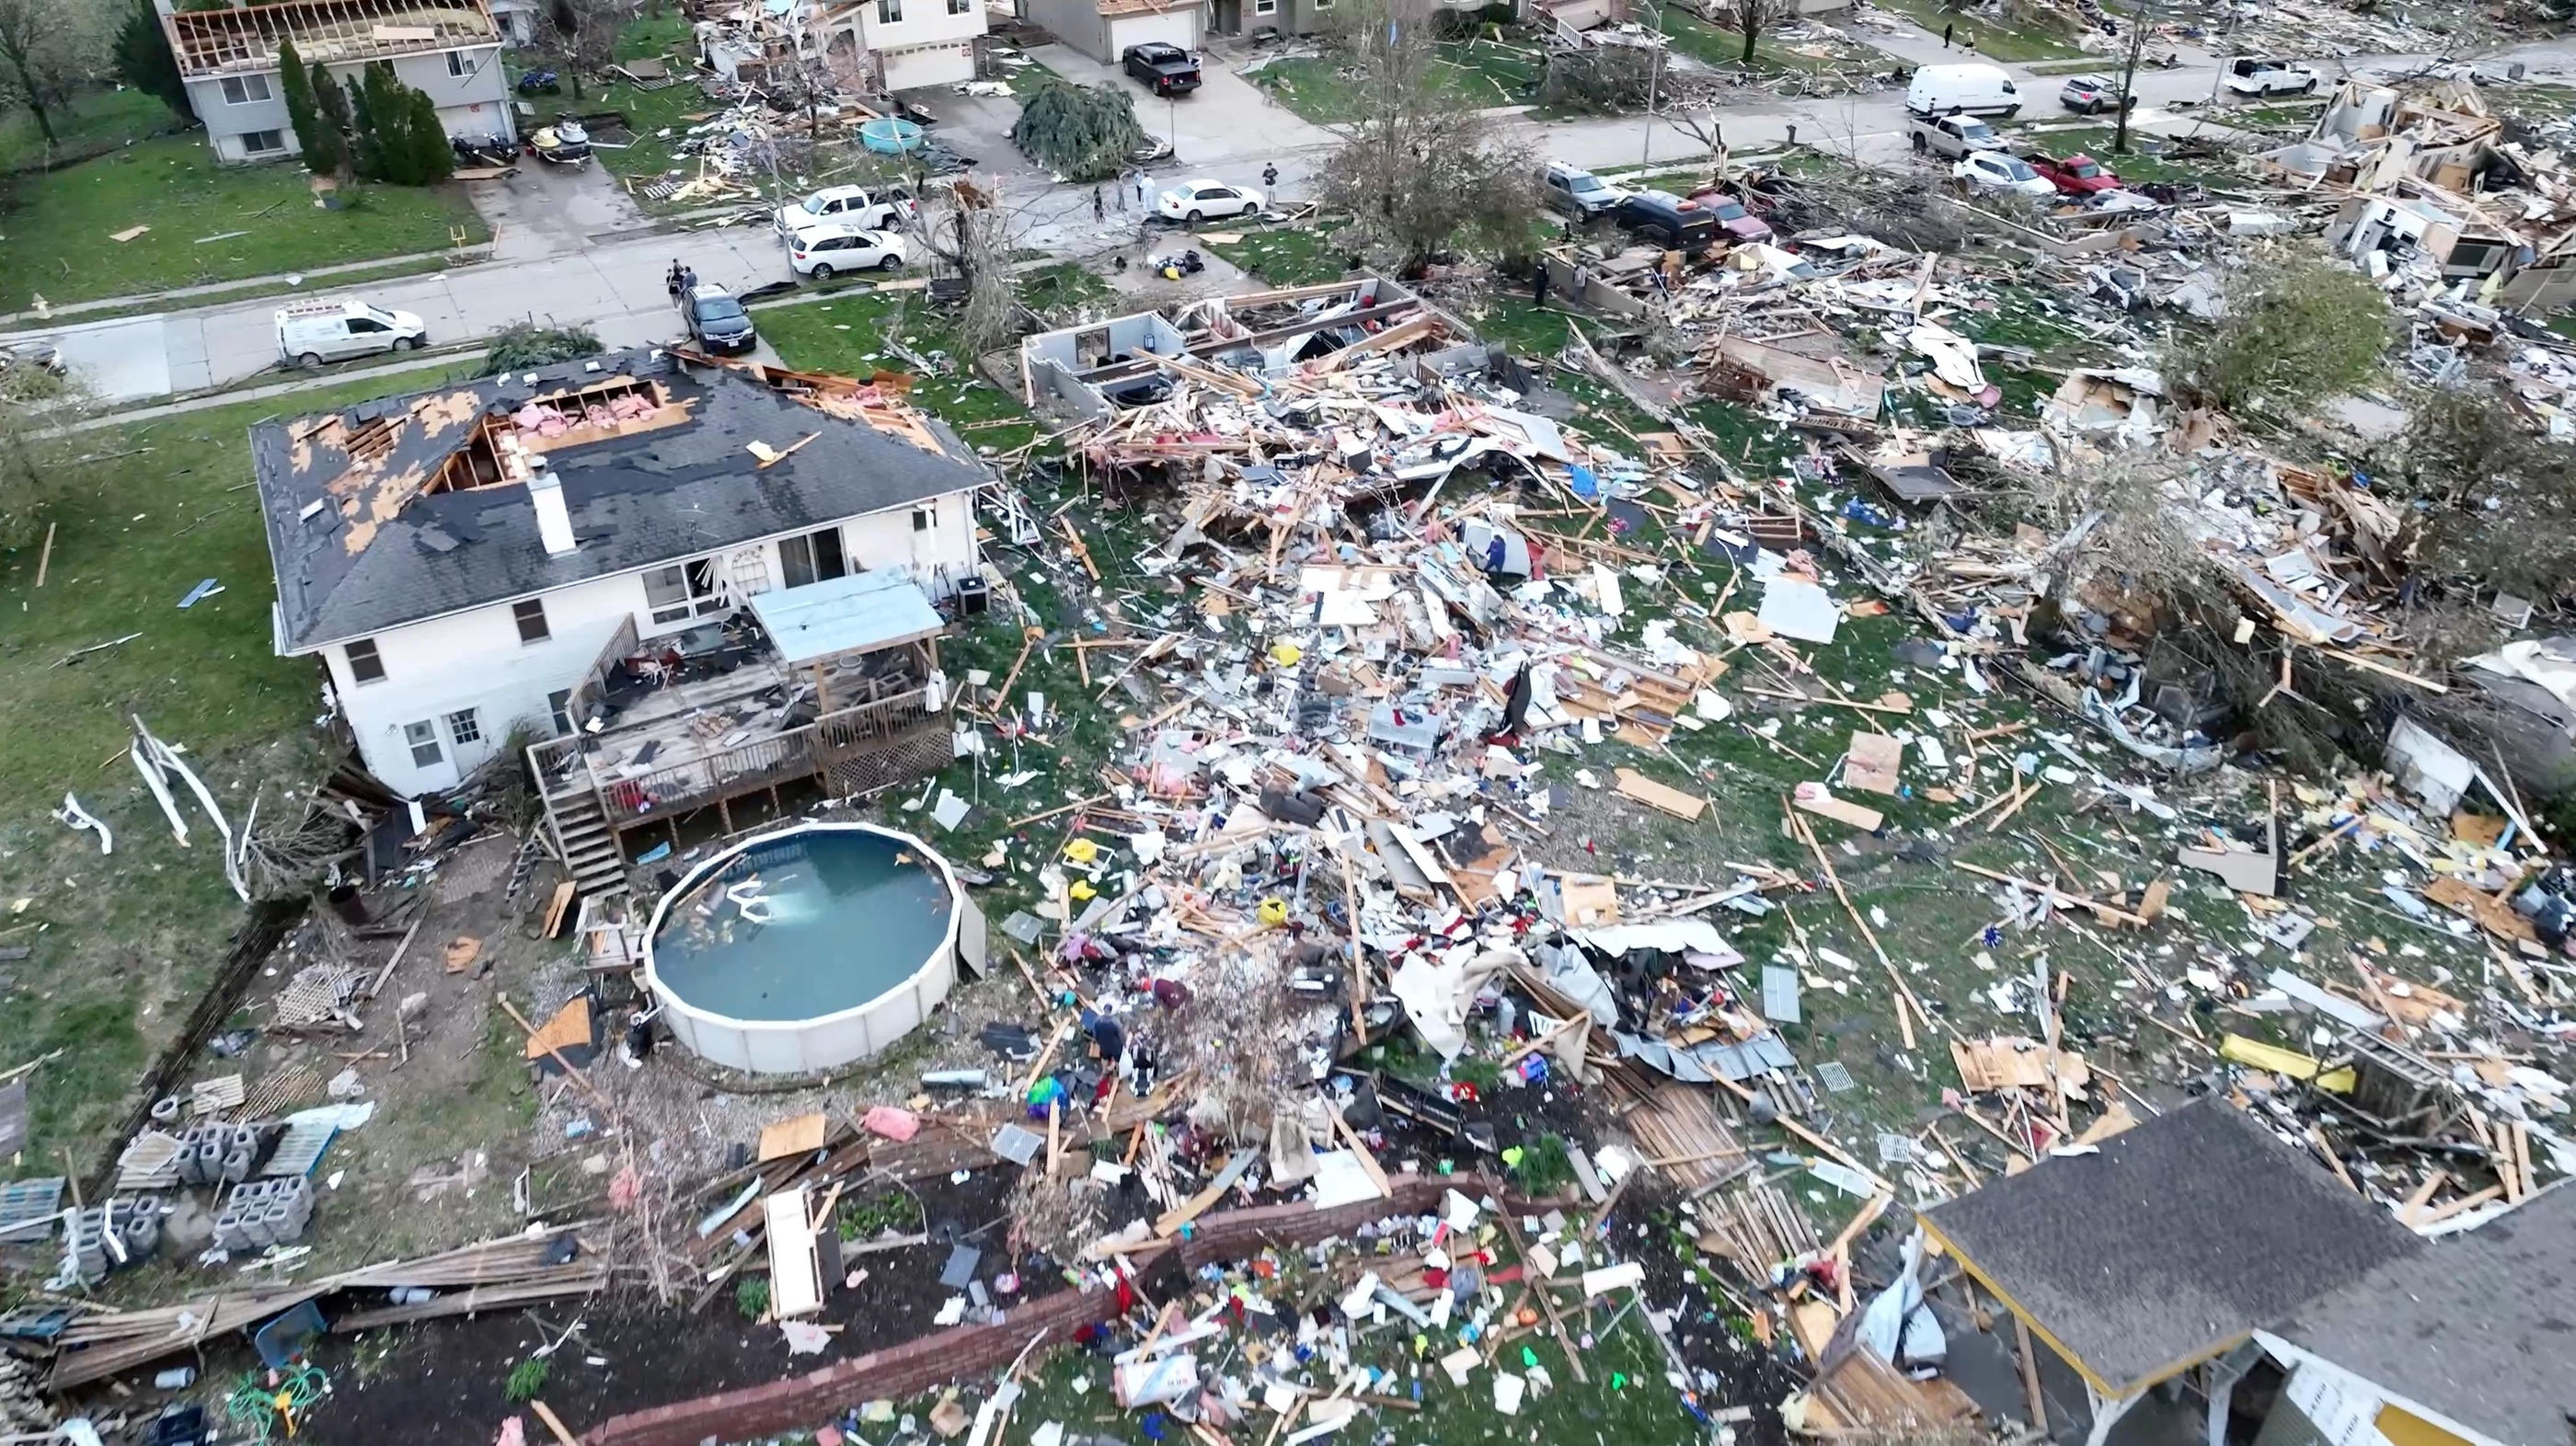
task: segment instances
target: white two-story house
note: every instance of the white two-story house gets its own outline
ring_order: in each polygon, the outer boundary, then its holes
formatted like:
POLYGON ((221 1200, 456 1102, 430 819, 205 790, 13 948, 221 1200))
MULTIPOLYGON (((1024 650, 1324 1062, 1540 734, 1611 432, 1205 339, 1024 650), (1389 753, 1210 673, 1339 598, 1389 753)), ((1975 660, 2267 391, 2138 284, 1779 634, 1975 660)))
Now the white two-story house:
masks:
POLYGON ((804 32, 836 70, 862 86, 887 93, 959 84, 976 78, 974 43, 989 31, 983 0, 819 0, 809 9, 804 32))
POLYGON ((846 793, 935 767, 950 755, 935 648, 945 625, 934 605, 981 583, 972 499, 990 472, 945 425, 852 381, 821 405, 739 369, 685 366, 660 351, 614 355, 256 426, 250 440, 276 580, 275 645, 281 655, 315 658, 357 751, 378 779, 407 796, 454 787, 525 724, 559 832, 592 830, 614 847, 627 831, 735 804, 805 778, 846 793))
POLYGON ((431 4, 405 5, 383 0, 301 0, 206 10, 174 10, 170 0, 155 0, 196 114, 219 161, 233 163, 283 159, 299 152, 284 100, 277 50, 281 41, 290 40, 306 66, 321 66, 344 84, 354 84, 366 63, 389 60, 401 82, 431 96, 449 136, 516 138, 510 87, 499 58, 504 37, 485 0, 437 0, 431 4))

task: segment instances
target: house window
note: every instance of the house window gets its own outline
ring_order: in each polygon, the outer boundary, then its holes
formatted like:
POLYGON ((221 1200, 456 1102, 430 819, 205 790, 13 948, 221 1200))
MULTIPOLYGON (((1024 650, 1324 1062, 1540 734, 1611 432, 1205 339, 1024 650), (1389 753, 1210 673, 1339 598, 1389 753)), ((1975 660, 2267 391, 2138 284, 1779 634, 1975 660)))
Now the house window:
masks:
POLYGON ((784 587, 793 588, 844 576, 847 571, 841 534, 838 528, 829 528, 808 535, 783 539, 780 545, 784 587))
MULTIPOLYGON (((273 97, 266 76, 254 74, 243 76, 229 76, 221 78, 220 87, 225 103, 232 105, 266 102, 273 97)), ((257 134, 273 134, 268 131, 257 134)))
POLYGON ((916 533, 934 530, 937 524, 937 511, 935 507, 923 506, 914 508, 911 513, 912 527, 916 533))
POLYGON ((404 740, 409 747, 413 763, 418 768, 433 768, 442 762, 443 754, 434 725, 431 721, 424 720, 403 725, 404 740))
POLYGON ((283 131, 272 129, 246 132, 240 137, 246 156, 279 152, 285 149, 283 131))
POLYGON ((451 740, 460 750, 467 745, 479 742, 482 738, 477 708, 469 708, 446 714, 446 723, 451 740))
POLYGON ((968 15, 975 0, 948 0, 947 9, 950 15, 968 15))
POLYGON ((354 683, 364 684, 382 680, 387 675, 377 646, 370 638, 346 644, 344 653, 350 675, 354 683))
POLYGON ((903 18, 901 0, 877 0, 877 13, 880 24, 892 24, 901 22, 903 18))
POLYGON ((550 630, 541 599, 526 599, 513 604, 512 610, 519 637, 523 644, 539 643, 550 639, 550 630))
POLYGON ((447 51, 446 55, 447 71, 450 76, 460 78, 471 76, 476 68, 469 63, 466 53, 459 51, 447 51))
POLYGON ((569 711, 572 690, 564 689, 551 692, 548 696, 548 706, 554 730, 557 736, 570 734, 575 730, 569 711))
POLYGON ((1277 0, 1255 0, 1253 12, 1257 15, 1274 15, 1277 10, 1277 0))
POLYGON ((703 615, 721 610, 723 603, 717 592, 714 558, 651 570, 643 575, 652 621, 658 624, 684 621, 694 615, 703 615))

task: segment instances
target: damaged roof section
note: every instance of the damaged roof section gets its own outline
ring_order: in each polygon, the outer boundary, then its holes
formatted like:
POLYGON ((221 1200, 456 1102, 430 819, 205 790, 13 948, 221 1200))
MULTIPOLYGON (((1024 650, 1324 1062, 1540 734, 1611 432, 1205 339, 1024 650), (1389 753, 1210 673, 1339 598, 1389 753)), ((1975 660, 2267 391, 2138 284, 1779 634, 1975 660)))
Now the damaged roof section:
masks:
POLYGON ((454 386, 257 427, 251 433, 254 468, 278 584, 281 647, 294 653, 454 611, 688 557, 975 487, 987 469, 945 426, 907 404, 908 378, 886 375, 865 382, 757 366, 696 370, 669 353, 637 351, 454 386), (559 480, 576 545, 550 555, 526 483, 540 468, 559 480))

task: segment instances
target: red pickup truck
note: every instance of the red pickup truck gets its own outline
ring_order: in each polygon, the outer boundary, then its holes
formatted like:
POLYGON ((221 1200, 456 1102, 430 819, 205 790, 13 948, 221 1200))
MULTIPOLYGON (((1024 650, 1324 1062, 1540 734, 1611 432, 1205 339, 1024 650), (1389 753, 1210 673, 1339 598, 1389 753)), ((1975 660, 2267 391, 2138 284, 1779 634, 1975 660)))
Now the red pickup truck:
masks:
POLYGON ((2081 153, 2059 160, 2037 155, 2026 156, 2025 160, 2039 175, 2048 180, 2063 194, 2085 195, 2122 188, 2124 183, 2108 167, 2081 153))

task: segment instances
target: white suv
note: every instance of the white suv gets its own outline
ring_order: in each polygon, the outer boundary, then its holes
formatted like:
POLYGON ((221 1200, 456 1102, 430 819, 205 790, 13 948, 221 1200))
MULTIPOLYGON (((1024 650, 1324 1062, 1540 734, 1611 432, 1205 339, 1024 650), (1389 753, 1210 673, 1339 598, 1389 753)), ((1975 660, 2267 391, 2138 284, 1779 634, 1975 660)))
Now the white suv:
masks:
POLYGON ((802 275, 819 279, 863 270, 894 271, 906 263, 909 251, 903 239, 887 232, 850 225, 825 223, 794 232, 788 239, 791 266, 802 275))

